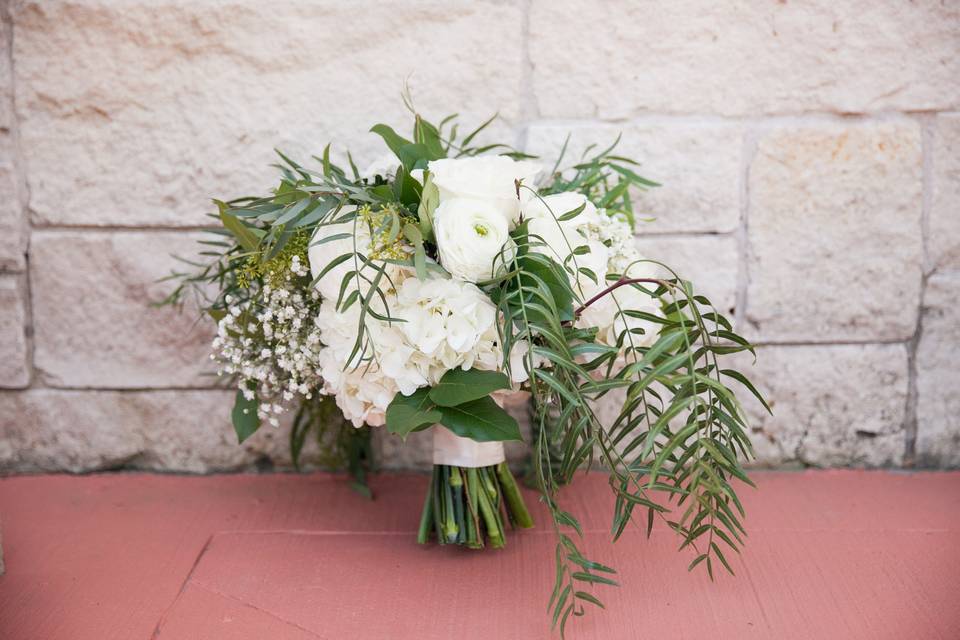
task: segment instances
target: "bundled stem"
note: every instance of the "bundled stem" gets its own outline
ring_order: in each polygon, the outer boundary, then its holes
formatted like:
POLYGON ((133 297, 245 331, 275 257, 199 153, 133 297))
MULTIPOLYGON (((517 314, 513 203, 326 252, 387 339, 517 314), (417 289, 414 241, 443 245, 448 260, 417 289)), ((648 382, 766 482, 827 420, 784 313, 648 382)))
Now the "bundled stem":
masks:
POLYGON ((439 544, 456 544, 479 550, 488 544, 493 548, 503 548, 506 540, 504 516, 513 528, 532 528, 533 521, 516 481, 504 461, 494 466, 468 468, 445 465, 435 465, 425 498, 417 539, 419 544, 426 544, 431 536, 431 529, 439 544))

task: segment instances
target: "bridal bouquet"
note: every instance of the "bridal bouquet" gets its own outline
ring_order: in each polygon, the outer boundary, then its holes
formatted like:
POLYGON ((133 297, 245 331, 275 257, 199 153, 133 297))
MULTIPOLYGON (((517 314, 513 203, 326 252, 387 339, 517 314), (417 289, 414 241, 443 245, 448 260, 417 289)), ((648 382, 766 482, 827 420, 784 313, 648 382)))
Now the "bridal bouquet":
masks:
POLYGON ((689 567, 703 565, 712 577, 717 562, 730 571, 729 552, 738 552, 745 534, 734 480, 751 484, 740 464, 752 455, 744 415, 731 383, 760 397, 745 376, 721 363, 728 355, 752 348, 692 285, 663 265, 643 258, 634 246, 634 195, 655 184, 638 175, 636 162, 614 154, 614 148, 590 149, 570 166, 564 164, 567 144, 551 169, 504 145, 474 143, 490 121, 462 137, 453 116, 434 126, 412 110, 415 124, 408 139, 382 123, 372 127, 391 154, 361 173, 348 153, 345 167, 332 162, 329 145, 310 169, 280 154, 281 181, 271 195, 218 202, 216 237, 204 241, 210 261, 186 275, 168 301, 177 302, 192 289, 219 326, 211 358, 238 386, 232 421, 241 442, 265 423, 275 426, 288 409, 293 415, 290 441, 295 461, 312 431, 330 460, 344 459, 361 489, 370 458, 369 427, 381 427, 403 439, 414 431, 432 429, 434 465, 420 520, 418 540, 478 548, 504 546, 509 526, 524 529, 534 524, 504 457, 503 441, 524 440, 517 422, 501 405, 506 394, 528 394, 532 419, 530 480, 539 491, 557 537, 555 586, 547 607, 563 632, 570 615, 583 615, 586 605, 602 606, 595 588, 614 584, 613 569, 590 560, 579 547, 580 527, 576 515, 563 508, 561 486, 574 480, 576 470, 600 465, 608 475, 614 504, 612 538, 617 539, 634 520, 649 532, 655 519, 662 518, 695 553, 689 567), (617 404, 616 418, 603 422, 597 413, 598 402, 617 404))

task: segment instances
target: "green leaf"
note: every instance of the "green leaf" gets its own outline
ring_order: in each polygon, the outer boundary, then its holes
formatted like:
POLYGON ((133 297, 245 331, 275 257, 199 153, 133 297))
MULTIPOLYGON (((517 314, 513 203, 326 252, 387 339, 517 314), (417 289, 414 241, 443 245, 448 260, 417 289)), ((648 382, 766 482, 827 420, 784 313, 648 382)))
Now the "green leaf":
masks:
POLYGON ((611 586, 620 586, 617 582, 609 578, 585 572, 572 572, 572 578, 576 580, 597 584, 603 584, 611 586))
POLYGON ((417 277, 417 279, 422 281, 427 279, 426 257, 424 246, 423 237, 418 227, 412 223, 406 223, 403 228, 404 237, 414 245, 414 255, 413 259, 417 277))
POLYGON ((510 389, 510 381, 505 374, 493 371, 467 370, 456 368, 445 373, 437 385, 430 390, 429 397, 436 404, 442 407, 452 407, 483 398, 498 389, 510 389))
POLYGON ((544 283, 551 295, 558 312, 558 316, 561 321, 568 321, 573 319, 573 296, 569 286, 567 274, 560 265, 550 258, 539 254, 529 254, 518 259, 518 264, 521 270, 520 280, 524 285, 533 284, 535 277, 544 283))
POLYGON ((452 407, 439 407, 442 416, 439 422, 457 435, 481 442, 517 440, 522 440, 517 422, 488 396, 483 398, 452 407))
POLYGON ((380 136, 395 155, 399 158, 401 157, 401 149, 405 146, 411 144, 411 141, 404 138, 398 134, 390 127, 384 124, 378 124, 371 127, 370 131, 380 136))
POLYGON ((415 118, 414 136, 415 142, 423 144, 427 149, 430 155, 430 159, 437 159, 445 157, 445 153, 440 135, 438 129, 430 123, 426 121, 418 114, 415 118))
POLYGON ((260 426, 260 419, 257 412, 259 403, 255 394, 252 400, 247 400, 243 394, 242 390, 238 390, 235 399, 234 405, 231 416, 233 425, 237 434, 239 443, 243 443, 248 438, 256 432, 260 426))
POLYGON ((417 212, 419 220, 419 228, 424 238, 430 238, 433 233, 432 217, 435 210, 439 204, 439 189, 433 182, 430 172, 426 172, 425 181, 421 195, 421 200, 417 212))
POLYGON ((230 231, 242 248, 248 251, 256 251, 260 242, 260 238, 254 230, 243 223, 235 216, 227 212, 227 205, 220 201, 215 201, 219 208, 219 213, 223 226, 230 231))
POLYGON ((746 387, 758 400, 770 415, 773 415, 772 410, 760 392, 756 388, 743 374, 731 369, 722 369, 719 373, 733 378, 746 387))
POLYGON ((430 388, 422 388, 407 397, 398 392, 386 410, 386 424, 388 431, 399 435, 404 439, 412 432, 440 422, 442 417, 441 412, 437 410, 429 397, 430 388))
POLYGON ((580 599, 584 600, 601 608, 601 609, 605 609, 605 608, 601 601, 591 594, 587 592, 581 591, 576 591, 575 596, 580 599))

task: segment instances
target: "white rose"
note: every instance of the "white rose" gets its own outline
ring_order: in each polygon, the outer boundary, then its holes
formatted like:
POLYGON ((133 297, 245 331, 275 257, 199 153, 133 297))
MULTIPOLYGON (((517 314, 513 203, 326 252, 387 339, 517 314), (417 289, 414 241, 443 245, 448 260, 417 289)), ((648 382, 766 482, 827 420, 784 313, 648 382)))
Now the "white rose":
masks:
POLYGON ((441 265, 456 278, 470 282, 479 282, 493 277, 495 266, 500 269, 504 263, 498 257, 505 244, 504 258, 508 260, 513 256, 513 242, 509 235, 508 223, 499 209, 488 201, 469 198, 453 198, 442 201, 435 211, 433 221, 441 265))
POLYGON ((456 198, 469 198, 486 200, 498 209, 511 226, 515 223, 519 215, 520 203, 529 201, 533 194, 529 189, 521 189, 518 200, 515 181, 520 180, 528 187, 533 188, 535 179, 541 168, 539 164, 526 161, 515 161, 505 156, 479 156, 465 158, 436 160, 429 163, 428 168, 432 175, 433 183, 438 187, 441 205, 445 200, 456 198))
POLYGON ((589 252, 582 255, 576 256, 576 262, 570 260, 566 266, 571 269, 588 269, 594 276, 578 271, 578 282, 585 296, 591 296, 607 285, 606 276, 608 270, 609 250, 602 242, 595 240, 589 240, 586 244, 589 248, 589 252))

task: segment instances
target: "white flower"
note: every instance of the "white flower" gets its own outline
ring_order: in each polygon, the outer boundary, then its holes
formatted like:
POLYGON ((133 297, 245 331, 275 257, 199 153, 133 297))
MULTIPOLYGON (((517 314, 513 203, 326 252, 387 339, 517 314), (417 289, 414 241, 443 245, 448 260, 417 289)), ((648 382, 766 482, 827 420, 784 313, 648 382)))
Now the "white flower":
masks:
MULTIPOLYGON (((329 264, 340 256, 354 253, 354 239, 352 235, 356 227, 356 250, 361 253, 368 252, 370 245, 370 235, 367 225, 351 220, 332 224, 325 224, 318 226, 310 242, 308 256, 312 277, 316 278, 329 264), (351 234, 350 236, 324 242, 324 240, 340 234, 351 234)), ((345 275, 354 269, 354 260, 348 260, 339 264, 326 273, 317 283, 316 287, 324 298, 336 300, 339 294, 342 281, 345 275)), ((335 216, 340 217, 353 211, 355 207, 345 207, 335 216)))
POLYGON ((513 242, 509 235, 508 223, 499 210, 488 201, 471 198, 452 198, 441 202, 434 214, 434 227, 441 265, 456 278, 470 282, 477 282, 489 279, 493 276, 496 268, 503 268, 505 260, 509 261, 513 254, 513 242), (498 257, 506 245, 503 260, 498 257))
POLYGON ((594 238, 590 230, 613 222, 601 218, 595 206, 581 193, 566 192, 533 199, 523 206, 523 217, 529 220, 529 233, 537 236, 547 246, 536 246, 532 250, 551 257, 567 269, 572 282, 576 282, 584 295, 590 296, 604 286, 610 256, 608 248, 599 238, 594 238), (573 219, 559 220, 562 216, 583 207, 573 219), (575 249, 586 246, 590 251, 579 255, 571 255, 575 249), (580 272, 581 268, 593 273, 580 272))
POLYGON ((360 177, 364 179, 372 180, 378 175, 386 179, 392 178, 395 174, 397 169, 401 164, 396 155, 391 152, 383 154, 372 161, 364 170, 360 172, 360 177))
MULTIPOLYGON (((528 353, 530 349, 530 345, 528 341, 524 340, 519 340, 512 345, 510 356, 510 376, 516 390, 521 384, 529 379, 529 374, 527 370, 528 360, 528 353)), ((534 353, 532 363, 535 369, 549 363, 548 360, 543 356, 534 353)))
POLYGON ((423 281, 409 277, 398 290, 398 306, 397 315, 406 321, 397 325, 403 333, 407 342, 414 350, 414 355, 424 357, 430 383, 435 384, 446 371, 459 367, 466 369, 474 367, 491 369, 499 366, 500 353, 494 346, 497 339, 496 320, 496 308, 486 295, 472 284, 452 279, 433 278, 423 281))
MULTIPOLYGON (((360 178, 372 181, 378 175, 387 180, 391 180, 396 174, 397 170, 402 164, 395 154, 391 152, 383 154, 372 161, 364 170, 359 173, 360 178)), ((414 169, 410 171, 410 175, 420 182, 423 182, 423 169, 414 169)))
POLYGON ((592 224, 601 224, 601 218, 595 205, 582 194, 577 192, 564 192, 530 199, 523 207, 523 214, 526 219, 547 218, 552 220, 563 216, 574 211, 582 206, 583 208, 574 218, 560 222, 566 231, 579 229, 592 224))
POLYGON ((486 200, 502 214, 511 227, 518 218, 521 202, 527 202, 533 195, 529 189, 520 189, 519 199, 514 181, 521 180, 524 185, 531 188, 535 186, 534 181, 541 168, 539 164, 526 161, 515 161, 505 156, 478 156, 464 158, 435 160, 429 163, 428 168, 432 175, 433 183, 438 187, 440 203, 453 198, 469 198, 486 200))
MULTIPOLYGON (((625 316, 622 312, 626 310, 647 312, 659 316, 660 307, 658 299, 651 296, 630 285, 626 285, 617 288, 586 308, 582 313, 576 324, 579 328, 594 327, 598 329, 597 342, 611 346, 615 346, 622 335, 624 340, 620 347, 625 350, 633 346, 650 346, 655 342, 659 329, 659 325, 643 319, 625 316), (623 335, 627 329, 633 330, 642 329, 644 334, 635 333, 623 335)), ((647 263, 637 263, 628 269, 627 276, 631 278, 656 277, 653 268, 647 263)), ((651 291, 655 285, 643 285, 651 291)))

